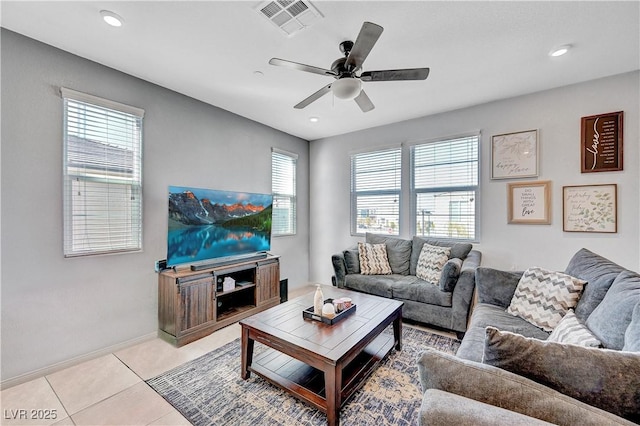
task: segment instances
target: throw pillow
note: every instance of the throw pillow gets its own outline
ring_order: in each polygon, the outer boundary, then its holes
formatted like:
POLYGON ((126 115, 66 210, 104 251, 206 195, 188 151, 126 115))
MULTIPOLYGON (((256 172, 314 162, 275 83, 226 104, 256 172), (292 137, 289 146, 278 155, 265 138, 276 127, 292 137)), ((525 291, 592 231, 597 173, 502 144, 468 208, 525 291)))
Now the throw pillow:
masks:
POLYGON ((606 348, 621 350, 624 345, 625 333, 632 319, 632 313, 635 306, 640 300, 640 275, 626 269, 617 276, 601 303, 595 308, 585 323, 597 338, 598 337, 606 348))
POLYGON ((412 246, 412 241, 399 238, 380 235, 370 233, 366 233, 365 238, 365 242, 373 244, 380 244, 382 243, 386 245, 388 259, 391 268, 394 274, 405 275, 409 275, 410 269, 410 261, 412 246))
POLYGON ((361 274, 366 275, 388 275, 393 273, 389 264, 385 244, 373 244, 358 242, 358 251, 361 274))
POLYGON ((625 337, 623 350, 625 351, 640 352, 640 302, 638 302, 634 308, 632 316, 632 320, 627 329, 625 333, 625 337))
POLYGON ((359 254, 357 249, 348 249, 343 251, 343 255, 345 260, 346 268, 346 274, 360 274, 359 254))
POLYGON ((424 244, 421 251, 416 270, 416 275, 417 277, 435 285, 439 285, 440 280, 444 266, 449 259, 450 252, 450 248, 433 246, 428 244, 424 244))
POLYGON ((640 354, 629 352, 584 347, 543 341, 496 329, 487 326, 483 362, 528 378, 588 404, 636 422, 640 421, 640 354))
POLYGON ((547 339, 548 342, 552 342, 570 344, 574 344, 589 347, 600 347, 601 343, 589 330, 589 329, 578 320, 573 310, 569 310, 566 314, 554 329, 547 339))
POLYGON ((574 308, 579 300, 582 290, 586 282, 582 280, 560 272, 556 272, 537 267, 526 269, 519 282, 507 311, 511 314, 522 318, 534 325, 550 333, 557 325, 570 308, 574 308))
POLYGON ((417 266, 418 259, 424 243, 440 247, 449 247, 451 250, 450 258, 457 258, 464 260, 472 249, 472 244, 468 243, 461 243, 453 241, 429 239, 416 236, 414 236, 412 240, 412 247, 410 263, 410 275, 415 275, 417 266))
POLYGON ((450 258, 445 264, 442 271, 439 283, 440 290, 447 292, 452 292, 455 286, 460 275, 463 261, 458 258, 450 258))

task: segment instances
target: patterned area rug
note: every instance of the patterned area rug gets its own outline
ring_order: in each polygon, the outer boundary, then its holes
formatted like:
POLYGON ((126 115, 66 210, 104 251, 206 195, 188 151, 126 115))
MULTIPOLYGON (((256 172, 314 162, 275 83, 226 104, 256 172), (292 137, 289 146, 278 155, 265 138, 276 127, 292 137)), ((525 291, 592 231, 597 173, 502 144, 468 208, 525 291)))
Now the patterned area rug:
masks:
MULTIPOLYGON (((236 339, 222 347, 146 382, 179 411, 194 425, 326 425, 326 416, 318 410, 300 401, 254 374, 247 381, 240 379, 240 340, 236 339)), ((429 347, 454 354, 460 343, 456 340, 416 329, 405 325, 403 329, 403 348, 401 352, 393 351, 382 362, 360 390, 356 392, 341 410, 340 421, 342 425, 417 425, 418 413, 422 397, 417 368, 417 360, 422 351, 429 347)), ((255 343, 254 359, 264 350, 264 346, 255 343)))

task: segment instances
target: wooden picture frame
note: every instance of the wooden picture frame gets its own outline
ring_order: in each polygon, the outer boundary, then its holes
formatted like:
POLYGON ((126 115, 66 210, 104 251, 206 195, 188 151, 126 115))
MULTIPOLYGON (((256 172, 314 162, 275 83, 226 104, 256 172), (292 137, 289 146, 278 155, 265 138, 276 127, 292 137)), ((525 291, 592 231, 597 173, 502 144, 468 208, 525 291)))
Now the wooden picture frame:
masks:
POLYGON ((568 232, 617 233, 617 184, 597 184, 591 185, 563 186, 563 231, 568 232))
POLYGON ((537 181, 531 182, 508 183, 507 187, 508 191, 508 224, 551 224, 551 218, 550 212, 551 208, 551 181, 537 181))
POLYGON ((609 113, 583 117, 581 119, 581 172, 585 173, 615 171, 619 171, 623 170, 623 111, 609 113))
POLYGON ((528 130, 526 131, 497 135, 492 136, 491 153, 491 179, 506 179, 538 177, 538 130, 528 130))

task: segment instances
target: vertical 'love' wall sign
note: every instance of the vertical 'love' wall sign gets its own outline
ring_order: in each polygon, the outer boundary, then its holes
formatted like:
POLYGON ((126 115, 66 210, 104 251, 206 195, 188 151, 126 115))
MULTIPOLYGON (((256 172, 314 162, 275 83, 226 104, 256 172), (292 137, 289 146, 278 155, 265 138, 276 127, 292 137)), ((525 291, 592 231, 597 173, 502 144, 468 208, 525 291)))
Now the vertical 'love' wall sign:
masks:
POLYGON ((618 112, 582 117, 581 122, 581 173, 612 171, 619 171, 623 170, 623 110, 618 112))

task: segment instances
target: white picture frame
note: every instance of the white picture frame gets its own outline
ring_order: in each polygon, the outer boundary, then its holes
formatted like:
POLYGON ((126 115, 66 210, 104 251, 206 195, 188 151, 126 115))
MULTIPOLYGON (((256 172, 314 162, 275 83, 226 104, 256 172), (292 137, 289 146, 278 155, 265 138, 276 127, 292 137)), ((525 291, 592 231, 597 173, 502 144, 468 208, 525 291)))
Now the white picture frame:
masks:
POLYGON ((502 179, 509 179, 537 177, 539 173, 539 166, 538 155, 539 151, 538 136, 538 131, 535 129, 525 131, 496 135, 492 136, 491 151, 491 179, 495 180, 502 179))
POLYGON ((617 184, 595 184, 589 185, 563 186, 563 231, 568 232, 613 233, 617 233, 617 184))

